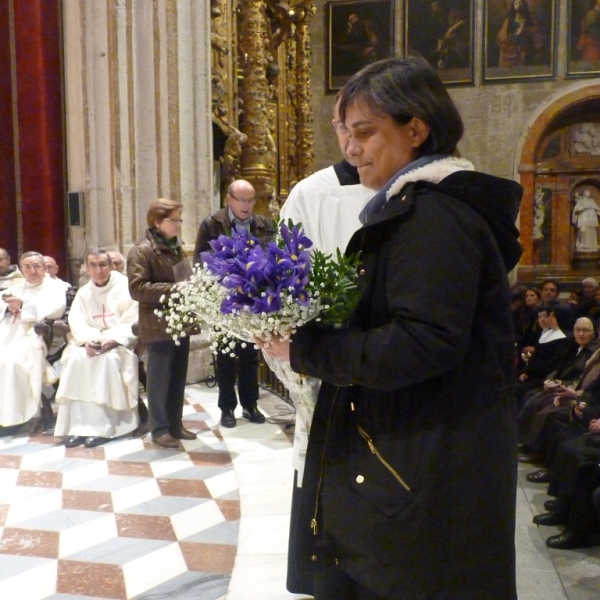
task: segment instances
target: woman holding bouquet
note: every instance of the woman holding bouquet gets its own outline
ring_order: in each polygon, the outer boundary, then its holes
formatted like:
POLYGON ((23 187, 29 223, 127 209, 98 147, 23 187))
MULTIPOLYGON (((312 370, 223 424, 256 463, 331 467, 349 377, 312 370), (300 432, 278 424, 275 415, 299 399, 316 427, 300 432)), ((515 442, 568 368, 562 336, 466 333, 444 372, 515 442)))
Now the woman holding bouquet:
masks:
POLYGON ((189 349, 189 337, 182 337, 178 346, 167 331, 165 324, 155 313, 155 309, 162 309, 161 298, 173 292, 176 281, 182 281, 191 269, 187 264, 179 238, 181 225, 182 204, 169 199, 160 199, 151 203, 147 215, 148 228, 144 239, 131 249, 127 259, 127 272, 131 297, 139 302, 139 340, 146 345, 148 356, 146 385, 149 409, 149 423, 152 439, 158 445, 169 448, 178 448, 180 439, 193 440, 197 435, 182 426, 182 416, 189 349))
POLYGON ((289 342, 277 340, 265 349, 274 357, 290 360, 294 371, 323 379, 311 429, 294 543, 297 557, 292 579, 300 582, 293 592, 314 594, 315 599, 516 600, 514 534, 516 471, 515 403, 510 388, 514 352, 507 271, 514 267, 521 253, 514 224, 522 191, 517 183, 476 172, 469 161, 455 157, 463 122, 436 72, 419 56, 375 62, 352 77, 341 94, 340 115, 351 135, 347 151, 357 165, 362 184, 379 191, 362 214, 363 227, 352 237, 346 252, 360 252, 362 296, 348 326, 340 329, 312 323, 299 329, 289 342))

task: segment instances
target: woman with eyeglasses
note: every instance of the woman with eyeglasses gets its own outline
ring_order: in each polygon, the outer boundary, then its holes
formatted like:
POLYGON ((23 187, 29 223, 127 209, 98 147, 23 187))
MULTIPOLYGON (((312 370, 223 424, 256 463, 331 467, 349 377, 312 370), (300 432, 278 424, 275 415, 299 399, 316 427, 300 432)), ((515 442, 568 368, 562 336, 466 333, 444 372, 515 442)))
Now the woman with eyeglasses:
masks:
POLYGON ((196 434, 183 427, 182 416, 189 347, 189 337, 182 338, 177 346, 166 330, 166 322, 160 320, 154 311, 162 307, 160 299, 174 290, 176 282, 182 279, 176 274, 184 269, 186 259, 179 236, 182 220, 182 204, 169 199, 159 199, 151 203, 147 215, 147 229, 145 238, 132 248, 127 259, 127 272, 131 297, 139 302, 139 340, 146 345, 148 355, 147 374, 147 393, 149 413, 149 426, 154 443, 167 448, 177 448, 181 439, 191 440, 196 438, 196 434))

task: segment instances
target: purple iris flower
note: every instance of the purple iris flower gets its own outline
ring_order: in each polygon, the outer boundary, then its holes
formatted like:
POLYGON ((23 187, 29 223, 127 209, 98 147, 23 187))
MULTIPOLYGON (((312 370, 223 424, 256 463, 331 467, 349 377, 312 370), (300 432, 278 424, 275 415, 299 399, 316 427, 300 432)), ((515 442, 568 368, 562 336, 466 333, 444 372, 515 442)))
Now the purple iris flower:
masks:
POLYGON ((235 231, 232 237, 222 236, 211 242, 212 252, 204 252, 201 256, 209 271, 218 277, 223 286, 227 288, 229 296, 221 304, 221 310, 225 315, 246 308, 253 313, 271 313, 282 309, 284 294, 290 294, 298 304, 307 306, 311 300, 306 288, 309 280, 310 264, 310 256, 308 250, 313 244, 296 225, 291 230, 283 223, 281 230, 284 247, 280 248, 273 242, 269 243, 265 252, 257 240, 244 228, 235 231))

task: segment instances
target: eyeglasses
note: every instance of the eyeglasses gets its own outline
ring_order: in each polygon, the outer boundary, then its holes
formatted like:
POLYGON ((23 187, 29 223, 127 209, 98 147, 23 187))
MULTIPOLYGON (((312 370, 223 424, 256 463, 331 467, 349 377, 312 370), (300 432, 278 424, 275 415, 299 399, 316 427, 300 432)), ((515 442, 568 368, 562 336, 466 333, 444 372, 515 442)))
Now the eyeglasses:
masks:
POLYGON ((341 120, 336 120, 332 122, 332 125, 335 131, 342 134, 349 134, 350 132, 348 128, 341 120))
POLYGON ((574 328, 574 332, 577 333, 590 333, 594 331, 593 329, 587 328, 574 328))
POLYGON ((166 217, 164 220, 168 221, 172 223, 179 223, 179 224, 183 223, 183 219, 178 219, 166 217))
POLYGON ((249 199, 242 199, 238 198, 232 194, 231 193, 227 194, 232 198, 239 202, 240 204, 249 205, 254 205, 256 201, 256 199, 255 198, 249 199))

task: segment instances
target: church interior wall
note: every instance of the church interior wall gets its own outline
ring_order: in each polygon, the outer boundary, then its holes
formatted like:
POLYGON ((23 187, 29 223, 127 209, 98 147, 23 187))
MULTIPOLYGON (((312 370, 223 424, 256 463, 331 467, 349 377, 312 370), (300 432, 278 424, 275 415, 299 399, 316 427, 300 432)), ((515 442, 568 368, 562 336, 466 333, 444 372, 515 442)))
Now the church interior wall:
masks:
MULTIPOLYGON (((592 83, 592 79, 566 79, 568 1, 562 0, 558 1, 557 44, 555 49, 556 75, 554 80, 536 80, 483 82, 482 69, 484 46, 484 4, 482 0, 477 0, 474 30, 475 56, 473 85, 448 86, 449 91, 461 113, 465 124, 465 134, 459 146, 461 153, 475 164, 476 168, 497 176, 518 179, 519 150, 529 125, 548 102, 573 88, 592 83)), ((326 91, 326 47, 327 39, 326 20, 328 1, 316 0, 317 12, 311 23, 312 55, 312 93, 314 113, 315 147, 315 169, 324 168, 339 159, 339 152, 330 124, 335 95, 326 91)), ((401 55, 404 42, 404 2, 396 2, 395 15, 395 53, 401 55)))

